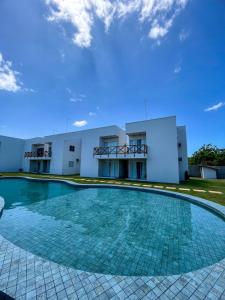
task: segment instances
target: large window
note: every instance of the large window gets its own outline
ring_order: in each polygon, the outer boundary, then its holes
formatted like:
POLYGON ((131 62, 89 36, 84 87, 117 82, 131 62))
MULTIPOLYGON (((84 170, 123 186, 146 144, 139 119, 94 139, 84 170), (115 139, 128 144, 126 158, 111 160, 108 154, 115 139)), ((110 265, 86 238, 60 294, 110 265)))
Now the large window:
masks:
POLYGON ((129 142, 130 145, 136 145, 140 146, 141 145, 146 144, 146 139, 144 138, 140 139, 130 139, 129 142))
POLYGON ((75 152, 75 146, 74 145, 70 145, 69 148, 70 153, 71 152, 75 152))

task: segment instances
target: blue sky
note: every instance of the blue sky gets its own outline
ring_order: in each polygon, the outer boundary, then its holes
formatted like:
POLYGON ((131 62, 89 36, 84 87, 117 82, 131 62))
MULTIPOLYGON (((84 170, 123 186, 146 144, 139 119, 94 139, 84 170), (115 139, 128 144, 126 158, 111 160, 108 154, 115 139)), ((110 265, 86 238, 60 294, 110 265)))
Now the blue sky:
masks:
POLYGON ((71 131, 115 124, 121 126, 126 122, 142 120, 146 117, 145 107, 147 106, 147 118, 154 118, 176 114, 178 124, 187 126, 189 155, 204 143, 212 143, 225 148, 225 2, 221 0, 107 0, 103 1, 87 0, 86 2, 73 0, 68 1, 58 0, 0 0, 0 134, 25 138, 45 135, 67 131, 71 131))

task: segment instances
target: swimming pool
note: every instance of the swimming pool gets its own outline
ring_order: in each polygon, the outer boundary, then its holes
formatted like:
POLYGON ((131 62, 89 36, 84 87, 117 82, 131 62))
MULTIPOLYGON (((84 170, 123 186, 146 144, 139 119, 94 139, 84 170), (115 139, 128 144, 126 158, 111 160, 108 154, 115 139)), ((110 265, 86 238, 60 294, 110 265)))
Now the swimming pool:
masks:
POLYGON ((113 188, 83 188, 71 186, 64 183, 36 181, 21 179, 0 179, 0 195, 5 198, 5 207, 0 222, 0 233, 7 239, 16 245, 35 254, 63 265, 90 272, 118 275, 169 275, 192 271, 216 263, 225 257, 225 222, 215 214, 201 207, 178 198, 148 192, 113 188))

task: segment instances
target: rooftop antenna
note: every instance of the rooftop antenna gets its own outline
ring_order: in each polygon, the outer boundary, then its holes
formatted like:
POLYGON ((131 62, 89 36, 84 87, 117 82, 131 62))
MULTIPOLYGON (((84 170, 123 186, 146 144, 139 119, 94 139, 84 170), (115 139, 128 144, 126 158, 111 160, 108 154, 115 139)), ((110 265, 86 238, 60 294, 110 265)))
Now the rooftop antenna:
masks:
POLYGON ((145 118, 147 121, 148 117, 148 110, 147 103, 148 105, 147 100, 145 97, 144 101, 145 109, 145 118))

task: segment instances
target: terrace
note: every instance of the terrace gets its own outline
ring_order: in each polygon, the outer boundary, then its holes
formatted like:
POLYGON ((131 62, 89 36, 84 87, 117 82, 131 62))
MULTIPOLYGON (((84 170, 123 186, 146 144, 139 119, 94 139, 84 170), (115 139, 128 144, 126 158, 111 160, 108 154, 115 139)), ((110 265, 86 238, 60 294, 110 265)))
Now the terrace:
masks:
POLYGON ((24 153, 24 158, 29 159, 36 159, 34 160, 43 159, 51 159, 52 154, 51 151, 39 151, 33 152, 31 151, 29 152, 30 151, 24 153))
POLYGON ((95 158, 103 159, 108 158, 146 158, 148 153, 148 148, 146 144, 142 144, 140 145, 131 145, 115 146, 95 147, 93 150, 93 154, 95 158))

